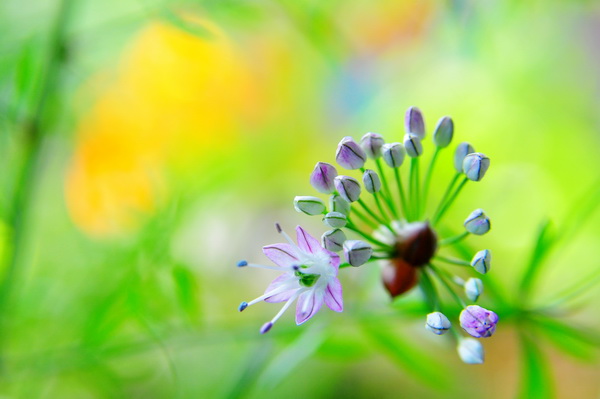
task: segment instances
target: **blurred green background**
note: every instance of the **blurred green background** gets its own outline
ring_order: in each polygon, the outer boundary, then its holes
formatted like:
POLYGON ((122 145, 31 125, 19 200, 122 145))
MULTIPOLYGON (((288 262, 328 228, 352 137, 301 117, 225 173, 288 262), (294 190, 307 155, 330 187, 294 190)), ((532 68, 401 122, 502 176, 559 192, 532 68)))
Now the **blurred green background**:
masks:
MULTIPOLYGON (((532 255, 545 261, 528 285, 531 308, 551 303, 558 293, 599 271, 600 216, 592 211, 600 199, 600 4, 595 1, 409 1, 217 0, 179 1, 3 0, 0 4, 0 247, 3 274, 0 295, 0 395, 9 398, 333 398, 427 398, 481 395, 492 398, 521 397, 597 398, 600 394, 598 284, 577 295, 574 306, 551 313, 545 323, 527 322, 527 306, 515 312, 515 290, 532 255), (266 263, 260 247, 280 240, 272 224, 278 220, 289 232, 299 223, 318 237, 325 229, 319 220, 295 213, 291 203, 294 195, 315 195, 307 180, 316 161, 333 162, 337 142, 347 134, 358 140, 367 130, 383 134, 389 142, 402 140, 404 111, 413 104, 423 109, 429 133, 439 117, 451 114, 456 124, 455 142, 468 141, 493 161, 484 181, 469 185, 447 218, 455 229, 472 209, 483 207, 492 219, 493 232, 468 244, 494 252, 494 269, 483 281, 496 284, 513 309, 483 298, 484 305, 497 306, 501 319, 496 336, 485 341, 486 363, 482 367, 461 364, 451 340, 432 336, 423 329, 425 311, 417 291, 391 304, 380 284, 377 264, 341 272, 346 310, 339 315, 326 310, 299 328, 288 313, 268 335, 260 336, 257 329, 277 311, 278 305, 262 304, 239 315, 236 305, 261 294, 273 275, 234 267, 241 258, 266 263), (551 252, 545 250, 549 235, 562 237, 551 252), (538 241, 539 225, 549 218, 552 222, 538 241)), ((442 155, 430 194, 439 199, 452 175, 451 150, 442 155)))

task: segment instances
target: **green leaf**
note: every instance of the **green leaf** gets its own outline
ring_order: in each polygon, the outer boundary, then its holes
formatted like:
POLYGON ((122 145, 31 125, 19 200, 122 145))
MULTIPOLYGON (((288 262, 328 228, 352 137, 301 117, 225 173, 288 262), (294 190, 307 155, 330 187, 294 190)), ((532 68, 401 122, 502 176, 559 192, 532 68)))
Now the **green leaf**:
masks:
POLYGON ((449 387, 451 376, 447 371, 446 366, 441 364, 439 359, 427 353, 425 349, 416 347, 413 339, 403 339, 399 331, 388 324, 378 323, 373 320, 368 320, 361 325, 364 332, 371 340, 374 345, 379 348, 382 353, 388 357, 407 372, 432 388, 441 390, 449 387))
POLYGON ((536 342, 523 333, 520 335, 522 344, 521 383, 520 393, 518 397, 524 399, 550 399, 555 397, 551 372, 549 364, 536 342))
POLYGON ((531 253, 527 264, 524 269, 519 286, 519 297, 521 298, 521 302, 524 302, 529 295, 536 280, 541 270, 541 267, 549 252, 556 240, 556 236, 552 228, 552 224, 548 219, 540 224, 540 226, 534 242, 533 249, 531 253))
POLYGON ((534 320, 540 332, 554 344, 561 351, 579 360, 589 362, 597 360, 600 347, 600 331, 593 331, 589 328, 583 326, 579 329, 574 328, 560 321, 547 318, 540 318, 534 320))

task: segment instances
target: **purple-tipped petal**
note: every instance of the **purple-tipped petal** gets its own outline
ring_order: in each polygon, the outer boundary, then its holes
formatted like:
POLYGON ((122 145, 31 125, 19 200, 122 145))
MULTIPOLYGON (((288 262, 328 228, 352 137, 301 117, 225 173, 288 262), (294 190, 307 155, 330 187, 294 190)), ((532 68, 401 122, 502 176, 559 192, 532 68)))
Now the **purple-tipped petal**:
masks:
POLYGON ((362 168, 367 158, 366 154, 359 144, 354 141, 351 137, 347 136, 342 139, 338 145, 336 156, 336 162, 341 166, 346 169, 352 170, 362 168))
POLYGON ((496 313, 476 305, 469 305, 461 313, 459 318, 461 326, 467 333, 476 338, 486 338, 491 336, 495 331, 497 323, 499 319, 496 313))
POLYGON ((314 290, 310 290, 305 292, 299 296, 296 309, 296 320, 297 326, 305 322, 312 317, 319 311, 323 304, 323 294, 314 290))
POLYGON ((339 269, 340 261, 340 256, 334 252, 327 250, 325 250, 327 254, 330 258, 330 265, 336 269, 336 274, 334 275, 337 275, 337 270, 339 269))
POLYGON ((266 294, 282 287, 288 284, 290 289, 279 293, 269 297, 265 298, 265 302, 273 303, 277 303, 286 301, 290 299, 296 291, 298 289, 297 278, 290 274, 284 274, 279 276, 271 282, 265 291, 265 295, 266 294))
POLYGON ((315 167, 310 177, 310 184, 318 191, 322 193, 329 194, 335 191, 334 183, 334 179, 337 175, 337 171, 335 167, 331 164, 322 162, 318 162, 315 167))
POLYGON ((422 113, 419 108, 412 106, 407 111, 405 117, 405 126, 406 132, 412 134, 416 135, 421 139, 425 138, 425 128, 424 119, 422 113))
POLYGON ((343 312, 343 307, 342 286, 338 278, 334 278, 327 286, 325 291, 325 295, 324 299, 327 306, 332 310, 338 312, 343 312))
POLYGON ((320 242, 305 231, 300 225, 296 227, 297 238, 297 242, 300 249, 304 251, 312 254, 319 253, 323 252, 325 249, 321 246, 320 242))
POLYGON ((277 265, 281 267, 290 267, 298 262, 298 258, 296 254, 297 250, 289 244, 285 243, 280 243, 278 244, 274 244, 263 247, 263 253, 272 261, 277 265))

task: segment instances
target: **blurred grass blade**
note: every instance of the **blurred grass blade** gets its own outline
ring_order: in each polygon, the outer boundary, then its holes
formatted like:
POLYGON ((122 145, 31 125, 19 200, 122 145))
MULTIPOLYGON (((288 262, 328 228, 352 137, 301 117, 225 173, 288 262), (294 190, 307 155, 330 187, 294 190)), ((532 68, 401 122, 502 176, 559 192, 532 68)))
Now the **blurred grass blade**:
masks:
POLYGON ((327 338, 326 330, 320 325, 315 325, 307 329, 293 342, 287 345, 285 349, 279 353, 279 355, 272 360, 260 377, 258 386, 268 390, 273 389, 291 373, 300 363, 313 355, 327 338))
POLYGON ((179 304, 191 322, 199 321, 200 309, 198 301, 199 295, 198 296, 199 289, 196 277, 189 269, 181 265, 175 265, 172 270, 172 276, 176 287, 179 304))
POLYGON ((529 257, 528 263, 526 264, 519 286, 519 297, 521 302, 526 301, 541 270, 541 266, 548 255, 553 245, 556 241, 556 235, 552 228, 552 224, 549 220, 545 220, 540 226, 534 242, 533 249, 529 257))
POLYGON ((520 334, 522 349, 521 380, 520 392, 518 397, 521 399, 550 399, 555 397, 552 376, 549 364, 536 342, 528 337, 523 333, 520 334))
POLYGON ((544 334, 559 350, 579 360, 589 362, 597 360, 600 352, 600 331, 594 331, 584 326, 578 329, 570 326, 560 321, 544 317, 535 320, 540 332, 544 334))
POLYGON ((270 358, 272 351, 272 346, 270 341, 264 341, 261 345, 257 346, 253 352, 247 356, 247 360, 242 366, 240 374, 233 384, 225 384, 225 391, 221 397, 229 399, 240 398, 246 397, 254 386, 257 377, 264 368, 270 358), (232 388, 227 389, 228 385, 232 388))
POLYGON ((207 29, 200 24, 180 17, 180 16, 168 9, 164 8, 160 10, 160 15, 163 20, 182 30, 183 31, 200 38, 207 40, 213 39, 213 34, 207 29))
POLYGON ((368 320, 361 325, 364 332, 372 342, 374 346, 378 347, 384 355, 388 357, 407 372, 432 388, 440 390, 449 387, 450 383, 451 374, 449 374, 446 367, 441 365, 439 359, 428 354, 424 349, 416 347, 412 339, 403 339, 399 332, 388 324, 378 323, 374 320, 368 320))

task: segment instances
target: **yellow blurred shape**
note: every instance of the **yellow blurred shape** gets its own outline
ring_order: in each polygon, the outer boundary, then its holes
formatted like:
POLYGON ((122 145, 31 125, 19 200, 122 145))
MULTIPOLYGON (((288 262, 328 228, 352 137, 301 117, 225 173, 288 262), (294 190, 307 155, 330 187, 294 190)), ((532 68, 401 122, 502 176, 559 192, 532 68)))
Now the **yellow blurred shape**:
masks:
POLYGON ((154 22, 148 25, 131 44, 115 81, 106 88, 78 128, 78 140, 66 183, 66 194, 69 210, 76 224, 87 232, 98 235, 106 235, 135 228, 141 215, 150 213, 163 196, 168 195, 168 183, 165 179, 165 168, 177 170, 197 169, 227 154, 227 146, 236 136, 241 122, 246 121, 255 114, 256 93, 247 67, 223 33, 213 26, 202 23, 213 35, 209 38, 201 38, 162 23, 154 22))

